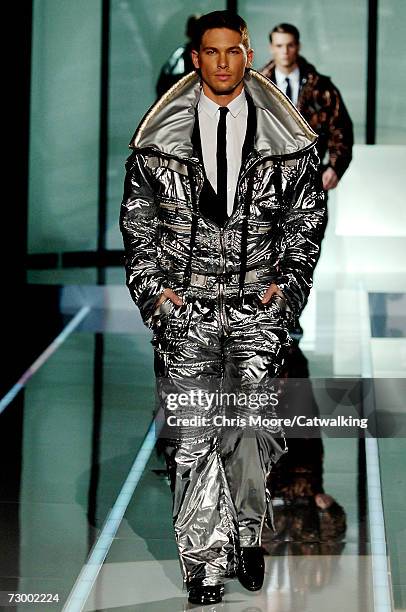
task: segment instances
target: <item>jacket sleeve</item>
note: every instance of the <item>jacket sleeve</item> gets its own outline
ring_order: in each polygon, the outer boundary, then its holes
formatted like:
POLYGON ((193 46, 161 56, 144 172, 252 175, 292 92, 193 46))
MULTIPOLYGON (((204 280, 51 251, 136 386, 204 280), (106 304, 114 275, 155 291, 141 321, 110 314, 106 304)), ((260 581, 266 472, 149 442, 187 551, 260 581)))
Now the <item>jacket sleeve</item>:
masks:
POLYGON ((328 123, 328 148, 329 156, 328 165, 334 169, 339 179, 341 178, 348 167, 352 159, 352 149, 354 141, 353 130, 353 124, 339 91, 332 85, 327 92, 330 98, 330 108, 331 110, 328 123))
POLYGON ((325 199, 325 193, 322 187, 318 155, 314 146, 302 157, 298 158, 295 171, 291 174, 287 172, 285 178, 282 171, 281 193, 283 200, 283 212, 280 221, 281 237, 277 284, 284 294, 291 311, 298 316, 305 306, 312 284, 313 273, 320 254, 321 244, 324 234, 327 221, 327 211, 325 199))
POLYGON ((168 285, 163 271, 157 263, 157 240, 158 210, 155 198, 151 174, 144 156, 139 153, 135 152, 127 159, 123 199, 121 204, 119 224, 123 239, 125 254, 124 260, 126 273, 126 284, 129 289, 132 299, 139 308, 144 322, 147 326, 151 326, 155 303, 158 297, 168 285))

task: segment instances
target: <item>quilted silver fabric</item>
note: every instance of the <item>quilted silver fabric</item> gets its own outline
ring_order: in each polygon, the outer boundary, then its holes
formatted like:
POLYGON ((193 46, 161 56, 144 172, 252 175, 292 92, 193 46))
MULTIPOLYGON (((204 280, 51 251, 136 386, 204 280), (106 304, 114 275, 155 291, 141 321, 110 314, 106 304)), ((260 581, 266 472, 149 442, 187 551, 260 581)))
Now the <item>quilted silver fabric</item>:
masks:
POLYGON ((195 72, 183 78, 154 105, 141 123, 129 145, 135 149, 128 159, 120 222, 124 242, 127 285, 146 325, 153 330, 156 376, 162 414, 166 457, 174 499, 173 518, 184 581, 188 587, 195 582, 218 584, 235 575, 238 547, 259 545, 266 516, 272 522, 272 510, 265 480, 273 463, 286 451, 284 432, 275 422, 277 407, 271 401, 259 408, 250 401, 260 392, 272 394, 289 345, 288 319, 302 311, 308 296, 326 222, 326 210, 319 172, 319 162, 315 147, 316 136, 287 98, 267 79, 250 69, 245 78, 245 88, 254 103, 257 121, 255 145, 243 163, 238 181, 235 210, 222 229, 199 212, 199 196, 204 182, 204 171, 191 143, 196 106, 200 93, 200 83, 195 72), (156 300, 167 286, 184 298, 180 307, 167 300, 156 310, 156 300), (274 297, 266 307, 259 301, 272 281, 276 282, 286 298, 274 297), (227 391, 235 395, 232 405, 208 399, 227 391), (253 413, 262 418, 259 425, 248 420, 253 413), (188 401, 170 403, 182 394, 188 401), (193 401, 199 391, 199 402, 193 401))

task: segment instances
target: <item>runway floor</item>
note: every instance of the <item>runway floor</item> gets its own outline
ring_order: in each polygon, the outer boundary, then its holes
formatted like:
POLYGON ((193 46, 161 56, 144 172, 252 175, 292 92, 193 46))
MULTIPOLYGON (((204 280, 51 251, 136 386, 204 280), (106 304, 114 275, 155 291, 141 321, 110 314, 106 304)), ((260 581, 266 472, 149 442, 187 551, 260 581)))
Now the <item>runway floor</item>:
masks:
MULTIPOLYGON (((18 367, 11 367, 11 356, 3 351, 4 369, 0 423, 2 476, 0 486, 0 573, 1 609, 11 609, 7 603, 8 593, 57 595, 52 602, 17 604, 17 610, 110 610, 152 612, 192 610, 181 587, 181 577, 171 526, 171 497, 161 458, 156 454, 151 418, 154 399, 153 365, 149 331, 143 328, 122 283, 109 286, 29 284, 24 295, 25 317, 20 318, 14 348, 19 353, 18 367), (12 386, 26 372, 18 387, 12 386)), ((406 609, 406 454, 403 385, 406 367, 406 293, 371 290, 356 284, 338 289, 316 289, 303 319, 305 334, 301 345, 313 379, 352 379, 368 386, 361 403, 381 419, 379 438, 324 435, 323 490, 336 500, 328 509, 319 508, 312 496, 274 500, 278 530, 265 533, 266 577, 263 590, 250 594, 235 581, 227 584, 223 604, 205 609, 239 611, 381 611, 406 609)))

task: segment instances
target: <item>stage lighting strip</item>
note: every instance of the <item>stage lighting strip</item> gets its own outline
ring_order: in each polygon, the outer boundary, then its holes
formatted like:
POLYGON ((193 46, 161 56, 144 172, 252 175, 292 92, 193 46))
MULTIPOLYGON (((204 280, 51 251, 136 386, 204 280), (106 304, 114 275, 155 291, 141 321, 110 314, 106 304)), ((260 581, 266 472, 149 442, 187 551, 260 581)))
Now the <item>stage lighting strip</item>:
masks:
MULTIPOLYGON (((374 607, 374 612, 389 612, 393 610, 391 578, 389 567, 383 508, 378 443, 376 437, 366 437, 365 443, 367 478, 368 512, 371 553, 374 607)), ((373 380, 373 370, 370 346, 371 339, 370 318, 368 299, 368 294, 364 286, 360 282, 359 289, 360 321, 361 339, 361 360, 362 378, 373 380)), ((372 387, 372 393, 367 397, 374 403, 374 392, 372 387)))
POLYGON ((23 374, 14 386, 10 390, 0 401, 0 415, 14 399, 28 381, 46 361, 60 346, 88 314, 90 311, 90 306, 83 306, 64 329, 60 333, 43 352, 23 374))
POLYGON ((118 529, 153 450, 155 445, 157 434, 156 420, 154 420, 149 429, 127 477, 114 504, 105 521, 100 534, 93 547, 86 563, 82 569, 63 608, 63 612, 80 612, 84 607, 110 548, 118 529))

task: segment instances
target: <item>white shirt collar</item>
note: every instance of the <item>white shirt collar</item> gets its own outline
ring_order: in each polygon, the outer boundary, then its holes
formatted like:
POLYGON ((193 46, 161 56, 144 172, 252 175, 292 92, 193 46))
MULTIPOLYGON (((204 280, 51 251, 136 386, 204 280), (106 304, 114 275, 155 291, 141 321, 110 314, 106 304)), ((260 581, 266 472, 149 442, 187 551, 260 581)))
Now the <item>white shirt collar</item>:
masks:
POLYGON ((229 111, 233 117, 237 117, 240 112, 245 108, 246 104, 246 98, 244 88, 241 93, 234 99, 228 104, 228 107, 229 111))
POLYGON ((286 74, 276 67, 275 70, 275 78, 278 84, 279 83, 285 83, 285 78, 289 78, 290 81, 294 81, 298 82, 300 78, 300 72, 299 67, 297 67, 292 71, 288 74, 286 74))
MULTIPOLYGON (((199 101, 199 112, 203 111, 213 119, 220 106, 204 94, 202 89, 199 101)), ((241 93, 234 99, 228 104, 229 111, 233 117, 237 117, 238 114, 242 111, 246 104, 246 98, 244 88, 241 93)))

